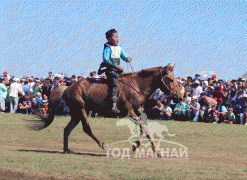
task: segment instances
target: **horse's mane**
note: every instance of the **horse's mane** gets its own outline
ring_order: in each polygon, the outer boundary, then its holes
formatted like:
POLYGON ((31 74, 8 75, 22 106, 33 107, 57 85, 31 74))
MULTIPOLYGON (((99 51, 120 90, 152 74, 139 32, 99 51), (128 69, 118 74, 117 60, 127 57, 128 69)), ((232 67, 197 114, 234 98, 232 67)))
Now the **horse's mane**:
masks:
POLYGON ((135 75, 139 76, 143 76, 141 77, 146 76, 147 76, 159 71, 161 71, 159 70, 163 68, 160 66, 159 67, 155 67, 141 70, 137 72, 124 73, 123 76, 137 76, 135 75))

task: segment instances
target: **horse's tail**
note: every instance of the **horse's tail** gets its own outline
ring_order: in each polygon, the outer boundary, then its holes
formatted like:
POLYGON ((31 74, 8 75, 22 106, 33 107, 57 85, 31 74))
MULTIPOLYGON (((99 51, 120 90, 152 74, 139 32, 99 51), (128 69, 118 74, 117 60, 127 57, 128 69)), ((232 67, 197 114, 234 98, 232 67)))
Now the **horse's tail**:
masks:
POLYGON ((53 92, 52 93, 49 100, 48 111, 50 113, 46 114, 45 114, 39 110, 35 110, 34 113, 40 120, 36 120, 36 121, 35 125, 31 126, 30 128, 37 131, 41 130, 47 127, 53 122, 55 114, 55 108, 60 101, 64 93, 64 92, 67 88, 67 86, 61 86, 53 92))

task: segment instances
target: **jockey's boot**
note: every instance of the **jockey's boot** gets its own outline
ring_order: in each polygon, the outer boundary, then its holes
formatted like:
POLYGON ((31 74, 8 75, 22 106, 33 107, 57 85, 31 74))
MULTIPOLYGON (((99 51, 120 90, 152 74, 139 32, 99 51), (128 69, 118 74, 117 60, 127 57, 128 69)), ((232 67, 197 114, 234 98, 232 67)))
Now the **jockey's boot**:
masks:
POLYGON ((117 106, 115 102, 114 101, 113 106, 111 112, 116 113, 120 113, 120 110, 117 109, 117 106))

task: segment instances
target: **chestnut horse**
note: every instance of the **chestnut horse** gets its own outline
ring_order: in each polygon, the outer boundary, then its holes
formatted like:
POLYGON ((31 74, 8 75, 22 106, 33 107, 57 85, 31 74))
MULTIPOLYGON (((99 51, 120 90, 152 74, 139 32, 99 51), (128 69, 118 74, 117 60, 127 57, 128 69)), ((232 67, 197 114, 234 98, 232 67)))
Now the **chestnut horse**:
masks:
MULTIPOLYGON (((106 83, 106 79, 102 79, 98 80, 94 79, 83 79, 74 83, 68 87, 62 86, 53 92, 49 101, 49 110, 50 112, 47 116, 37 111, 37 114, 42 120, 32 128, 35 129, 40 130, 49 126, 53 121, 55 113, 55 107, 59 102, 62 97, 70 109, 71 120, 64 130, 64 153, 68 153, 72 152, 68 148, 68 138, 71 132, 78 124, 81 120, 83 127, 83 131, 96 141, 99 146, 105 150, 110 149, 108 145, 95 136, 90 127, 87 115, 87 111, 99 108, 110 113, 111 109, 107 106, 108 94, 108 87, 106 83)), ((138 116, 138 109, 144 105, 147 100, 158 87, 166 94, 168 94, 177 99, 181 99, 182 97, 181 91, 178 85, 177 79, 173 72, 174 66, 168 65, 164 67, 156 67, 142 70, 138 72, 124 74, 119 80, 119 91, 117 105, 121 112, 120 116, 125 116, 129 114, 133 119, 133 122, 140 126, 140 134, 139 139, 132 146, 134 152, 140 145, 144 131, 152 146, 153 151, 159 153, 159 152, 146 124, 142 122, 138 116)))

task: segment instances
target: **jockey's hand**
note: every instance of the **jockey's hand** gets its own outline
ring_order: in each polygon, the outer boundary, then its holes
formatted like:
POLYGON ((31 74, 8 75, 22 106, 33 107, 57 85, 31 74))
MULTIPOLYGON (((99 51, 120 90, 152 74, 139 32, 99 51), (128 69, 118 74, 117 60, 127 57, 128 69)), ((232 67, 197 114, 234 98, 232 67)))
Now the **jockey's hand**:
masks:
POLYGON ((120 66, 116 66, 116 67, 119 71, 123 71, 124 69, 120 66))
POLYGON ((129 63, 133 60, 132 59, 128 57, 127 60, 128 64, 129 63))

